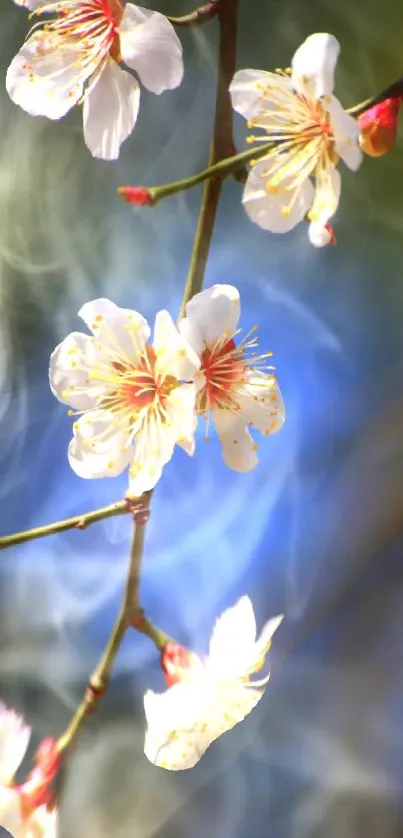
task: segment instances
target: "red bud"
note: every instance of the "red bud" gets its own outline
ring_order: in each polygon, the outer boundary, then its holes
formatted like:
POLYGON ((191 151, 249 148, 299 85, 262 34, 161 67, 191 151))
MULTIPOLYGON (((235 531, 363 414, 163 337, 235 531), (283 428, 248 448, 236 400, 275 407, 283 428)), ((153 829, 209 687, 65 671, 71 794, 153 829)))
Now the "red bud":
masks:
POLYGON ((189 670, 202 665, 198 656, 179 644, 172 642, 168 642, 162 650, 161 655, 161 665, 164 671, 167 685, 169 687, 180 682, 189 670))
POLYGON ((144 187, 124 186, 118 188, 117 192, 126 202, 132 205, 143 206, 153 206, 155 202, 149 190, 144 187))
POLYGON ((360 144, 363 152, 371 156, 380 156, 391 150, 395 142, 398 125, 398 113, 403 97, 397 96, 384 100, 363 113, 358 119, 360 131, 360 144))

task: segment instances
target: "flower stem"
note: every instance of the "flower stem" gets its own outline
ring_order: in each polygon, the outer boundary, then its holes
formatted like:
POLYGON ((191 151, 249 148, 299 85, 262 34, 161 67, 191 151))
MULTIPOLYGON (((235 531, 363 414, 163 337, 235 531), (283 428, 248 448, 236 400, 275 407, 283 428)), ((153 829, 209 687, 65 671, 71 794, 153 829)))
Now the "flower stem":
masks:
POLYGON ((186 15, 179 17, 168 16, 168 20, 176 27, 187 27, 200 25, 207 22, 217 15, 221 0, 212 0, 204 5, 197 8, 192 12, 186 15))
MULTIPOLYGON (((209 161, 209 168, 231 155, 232 147, 232 110, 228 87, 235 72, 237 28, 238 0, 220 0, 218 6, 219 36, 219 62, 214 125, 209 161)), ((187 280, 181 305, 179 320, 184 316, 187 302, 202 288, 206 264, 210 247, 222 185, 222 177, 212 177, 210 172, 205 183, 187 280)))
POLYGON ((40 538, 71 529, 76 529, 80 530, 84 529, 88 526, 102 520, 131 512, 131 505, 130 500, 126 499, 94 511, 56 522, 29 530, 6 536, 0 537, 0 550, 40 538))

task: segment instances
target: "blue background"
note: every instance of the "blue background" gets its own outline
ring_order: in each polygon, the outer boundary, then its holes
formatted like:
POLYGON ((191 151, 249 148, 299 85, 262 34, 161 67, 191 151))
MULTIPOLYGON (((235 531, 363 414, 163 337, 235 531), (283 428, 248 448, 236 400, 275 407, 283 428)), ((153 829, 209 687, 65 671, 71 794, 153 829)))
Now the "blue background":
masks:
MULTIPOLYGON (((194 770, 173 775, 150 766, 143 754, 143 691, 164 686, 156 652, 146 637, 127 635, 117 661, 114 683, 76 748, 66 786, 61 832, 75 836, 231 838, 338 838, 403 836, 402 661, 403 595, 403 426, 402 143, 381 160, 366 159, 357 175, 343 170, 342 200, 334 224, 339 245, 318 251, 310 247, 304 224, 286 237, 271 236, 249 222, 240 204, 241 186, 230 179, 225 185, 205 281, 232 283, 241 290, 243 329, 258 325, 263 350, 273 350, 288 421, 279 435, 259 440, 260 467, 242 476, 225 469, 216 439, 206 446, 201 430, 194 459, 177 451, 155 493, 147 535, 141 598, 151 618, 179 640, 203 652, 216 616, 245 592, 252 596, 259 624, 280 611, 287 615, 273 646, 271 682, 262 701, 247 720, 212 746, 194 770)), ((66 456, 72 421, 48 391, 47 373, 50 351, 70 331, 81 328, 76 312, 85 301, 100 295, 141 311, 152 321, 159 307, 177 313, 186 274, 201 193, 199 188, 140 211, 121 204, 114 191, 122 183, 155 184, 185 176, 206 165, 214 102, 216 28, 213 22, 203 29, 181 32, 187 73, 180 90, 157 97, 143 91, 139 122, 116 165, 92 160, 83 143, 79 109, 58 124, 30 118, 0 94, 0 531, 5 534, 97 508, 123 496, 126 478, 83 482, 69 468, 66 456)), ((115 619, 124 578, 130 539, 130 519, 121 517, 5 551, 0 557, 0 677, 2 698, 25 713, 34 730, 32 748, 44 735, 59 735, 69 720, 115 619)), ((244 0, 241 4, 238 67, 284 68, 303 39, 313 31, 331 31, 342 42, 336 89, 345 107, 367 97, 401 75, 402 15, 398 0, 359 0, 355 3, 244 0)), ((3 73, 27 31, 26 13, 10 2, 1 10, 1 64, 3 73)), ((184 13, 190 4, 165 0, 154 7, 168 13, 184 13)), ((246 126, 235 118, 237 146, 242 149, 246 126)))

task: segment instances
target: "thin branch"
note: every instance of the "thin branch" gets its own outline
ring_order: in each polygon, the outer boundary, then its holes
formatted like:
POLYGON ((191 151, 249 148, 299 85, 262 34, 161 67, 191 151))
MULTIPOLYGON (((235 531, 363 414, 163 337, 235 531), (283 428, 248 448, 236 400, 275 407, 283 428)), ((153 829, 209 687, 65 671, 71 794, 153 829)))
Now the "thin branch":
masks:
POLYGON ((123 638, 128 628, 132 627, 145 634, 154 642, 158 649, 162 649, 171 638, 152 624, 149 620, 144 617, 143 611, 139 604, 139 592, 141 568, 144 547, 145 529, 149 514, 149 505, 152 492, 147 492, 137 501, 133 501, 133 508, 134 526, 125 589, 119 613, 101 657, 89 680, 87 688, 82 699, 65 731, 58 740, 58 749, 60 753, 65 752, 71 745, 80 731, 85 720, 95 709, 108 687, 113 666, 123 638))
POLYGON ((204 5, 197 8, 192 12, 186 15, 179 17, 167 16, 170 23, 176 27, 190 27, 202 25, 214 18, 217 14, 221 0, 212 0, 204 5))
MULTIPOLYGON (((220 0, 218 7, 219 35, 219 63, 214 126, 209 161, 210 168, 230 155, 232 150, 232 108, 228 89, 235 71, 237 28, 238 0, 220 0)), ((209 176, 205 184, 187 280, 180 310, 179 319, 184 316, 187 302, 202 288, 206 264, 210 247, 222 185, 222 178, 209 176)))
POLYGON ((91 525, 101 520, 121 515, 126 514, 132 511, 132 505, 130 499, 126 499, 94 511, 63 520, 47 525, 10 535, 0 537, 0 550, 57 533, 72 529, 82 530, 91 525))

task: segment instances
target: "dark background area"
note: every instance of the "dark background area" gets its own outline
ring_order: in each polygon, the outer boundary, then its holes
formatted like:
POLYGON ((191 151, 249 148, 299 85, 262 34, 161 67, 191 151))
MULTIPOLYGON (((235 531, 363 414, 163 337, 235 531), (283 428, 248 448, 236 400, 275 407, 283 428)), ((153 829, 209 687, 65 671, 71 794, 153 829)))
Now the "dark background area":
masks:
MULTIPOLYGON (((72 759, 61 820, 62 834, 86 838, 150 838, 266 838, 398 838, 403 835, 403 665, 401 656, 403 619, 403 427, 402 140, 389 156, 366 161, 356 175, 343 168, 342 198, 334 224, 339 245, 318 251, 310 247, 304 224, 285 237, 268 235, 250 223, 240 205, 241 186, 230 179, 225 185, 205 283, 233 282, 241 290, 244 330, 258 324, 263 350, 273 350, 288 419, 280 435, 260 440, 260 467, 248 476, 230 473, 220 459, 217 441, 205 445, 201 431, 194 460, 177 451, 155 493, 145 552, 142 599, 152 619, 182 642, 205 651, 214 618, 244 592, 253 598, 259 623, 282 610, 287 615, 273 646, 271 683, 253 715, 212 746, 194 770, 176 774, 150 766, 143 754, 143 691, 164 687, 157 656, 147 637, 127 636, 117 662, 115 680, 97 715, 89 722, 72 759)), ((70 331, 81 328, 76 312, 84 302, 100 294, 153 318, 159 307, 177 311, 185 278, 200 199, 200 189, 166 200, 152 210, 132 210, 117 199, 114 189, 123 182, 153 184, 185 176, 206 165, 213 115, 217 27, 212 23, 202 29, 182 32, 186 74, 181 89, 158 97, 143 92, 138 125, 115 164, 93 160, 84 146, 79 108, 59 123, 29 118, 0 93, 0 531, 4 534, 96 508, 122 496, 126 480, 82 481, 69 469, 66 454, 72 422, 48 390, 47 371, 50 351, 70 331)), ((32 749, 43 735, 59 735, 67 723, 107 637, 118 607, 130 541, 130 520, 118 517, 81 532, 70 532, 0 553, 0 689, 3 699, 25 713, 34 730, 32 749)), ((402 74, 403 11, 399 0, 345 2, 286 0, 241 0, 238 67, 287 67, 297 46, 313 31, 331 31, 342 43, 335 90, 346 108, 381 89, 402 74)), ((1 12, 0 59, 3 75, 29 28, 25 11, 3 0, 1 12)), ((167 0, 153 7, 178 16, 191 8, 191 3, 167 0)), ((245 125, 235 118, 237 147, 243 148, 245 125)))

